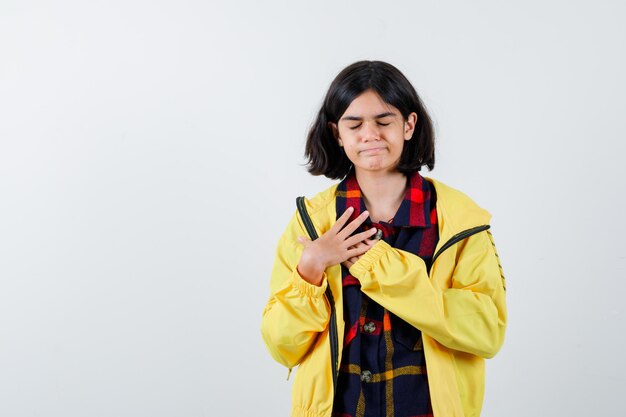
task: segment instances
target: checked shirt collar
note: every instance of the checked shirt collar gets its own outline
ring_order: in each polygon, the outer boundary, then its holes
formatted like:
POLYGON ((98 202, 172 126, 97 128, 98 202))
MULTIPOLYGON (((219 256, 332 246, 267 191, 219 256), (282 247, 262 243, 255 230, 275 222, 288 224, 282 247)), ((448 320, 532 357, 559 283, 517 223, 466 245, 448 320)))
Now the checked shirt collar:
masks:
MULTIPOLYGON (((426 180, 417 171, 408 178, 408 183, 403 200, 395 215, 390 223, 382 221, 380 223, 389 224, 396 227, 430 227, 437 219, 431 219, 430 204, 424 204, 430 200, 430 190, 426 180)), ((348 223, 356 218, 366 209, 361 190, 353 170, 339 184, 337 190, 337 197, 342 198, 345 203, 337 206, 343 210, 337 213, 338 217, 349 207, 353 207, 354 210, 348 223)), ((369 217, 362 225, 370 226, 373 223, 369 217)))

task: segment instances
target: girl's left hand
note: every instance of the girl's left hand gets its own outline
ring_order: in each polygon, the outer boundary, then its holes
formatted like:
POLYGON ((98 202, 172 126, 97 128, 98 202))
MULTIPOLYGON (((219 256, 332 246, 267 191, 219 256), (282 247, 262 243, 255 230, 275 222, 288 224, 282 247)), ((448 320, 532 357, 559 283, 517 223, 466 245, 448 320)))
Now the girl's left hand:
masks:
MULTIPOLYGON (((367 250, 375 245, 378 241, 378 239, 374 238, 370 239, 365 239, 364 241, 360 242, 352 247, 350 248, 356 248, 367 247, 367 250)), ((352 265, 358 261, 362 255, 360 255, 348 259, 341 264, 345 266, 345 267, 349 269, 352 265)))

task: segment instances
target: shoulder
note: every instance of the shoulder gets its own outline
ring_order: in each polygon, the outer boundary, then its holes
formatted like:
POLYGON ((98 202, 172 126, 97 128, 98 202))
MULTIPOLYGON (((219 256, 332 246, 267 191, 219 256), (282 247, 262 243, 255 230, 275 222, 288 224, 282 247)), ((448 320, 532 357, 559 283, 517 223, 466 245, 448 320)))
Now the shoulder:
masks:
POLYGON ((305 198, 305 203, 308 213, 317 229, 320 234, 329 229, 336 220, 336 193, 339 183, 335 183, 329 187, 310 198, 305 198))
POLYGON ((449 207, 456 206, 463 206, 464 208, 473 207, 479 207, 477 203, 465 193, 449 185, 430 177, 423 177, 434 187, 437 194, 438 198, 443 198, 449 207))
POLYGON ((468 227, 472 224, 488 224, 491 218, 491 213, 479 205, 469 196, 465 193, 453 187, 433 178, 427 177, 423 177, 434 186, 437 198, 437 210, 442 212, 441 215, 447 218, 448 221, 455 223, 459 227, 468 227))
POLYGON ((339 184, 337 183, 318 193, 310 198, 305 198, 305 202, 308 210, 311 216, 318 215, 320 211, 327 209, 329 205, 335 204, 336 191, 339 184))
MULTIPOLYGON (((309 198, 305 196, 304 200, 306 209, 319 235, 321 235, 330 228, 336 219, 335 194, 339 183, 336 183, 322 191, 309 198)), ((295 244, 298 236, 308 236, 304 223, 297 209, 294 206, 294 212, 282 236, 281 240, 295 244)))

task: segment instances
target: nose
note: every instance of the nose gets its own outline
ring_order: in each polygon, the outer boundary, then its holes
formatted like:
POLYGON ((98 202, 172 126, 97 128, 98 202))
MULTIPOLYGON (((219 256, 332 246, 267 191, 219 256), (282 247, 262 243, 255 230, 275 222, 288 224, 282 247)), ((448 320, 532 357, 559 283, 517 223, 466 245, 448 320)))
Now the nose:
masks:
POLYGON ((365 141, 380 140, 380 132, 378 127, 375 121, 370 122, 365 122, 361 131, 362 135, 362 139, 365 141))

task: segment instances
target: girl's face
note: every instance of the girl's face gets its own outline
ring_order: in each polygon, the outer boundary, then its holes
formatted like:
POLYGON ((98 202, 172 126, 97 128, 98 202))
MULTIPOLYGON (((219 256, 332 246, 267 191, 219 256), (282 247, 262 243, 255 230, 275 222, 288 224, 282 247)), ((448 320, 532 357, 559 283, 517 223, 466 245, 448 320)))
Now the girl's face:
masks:
POLYGON ((394 172, 399 161, 405 142, 411 139, 417 119, 416 113, 411 113, 405 121, 398 109, 384 102, 378 94, 372 90, 367 90, 353 100, 337 123, 330 123, 335 137, 349 159, 354 165, 356 170, 383 172, 394 172))

